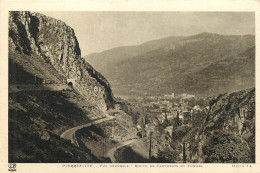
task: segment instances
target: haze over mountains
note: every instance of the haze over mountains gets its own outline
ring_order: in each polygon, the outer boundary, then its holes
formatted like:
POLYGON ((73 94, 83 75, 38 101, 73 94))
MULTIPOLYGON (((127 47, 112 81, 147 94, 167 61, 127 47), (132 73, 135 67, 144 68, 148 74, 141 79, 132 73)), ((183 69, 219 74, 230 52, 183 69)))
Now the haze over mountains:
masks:
POLYGON ((254 87, 255 83, 255 35, 222 35, 210 33, 201 33, 201 34, 190 36, 173 36, 157 40, 150 41, 136 46, 131 46, 119 47, 98 53, 90 54, 84 57, 91 65, 105 76, 111 84, 114 94, 119 95, 160 95, 172 93, 181 93, 185 92, 202 96, 218 94, 222 92, 230 92, 244 89, 254 87))

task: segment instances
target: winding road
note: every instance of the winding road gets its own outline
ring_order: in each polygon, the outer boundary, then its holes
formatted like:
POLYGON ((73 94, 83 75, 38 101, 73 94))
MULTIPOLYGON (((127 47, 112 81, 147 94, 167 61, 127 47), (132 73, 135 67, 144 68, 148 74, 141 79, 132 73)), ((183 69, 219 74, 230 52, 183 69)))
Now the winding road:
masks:
POLYGON ((107 156, 108 157, 109 157, 112 163, 117 163, 117 161, 115 157, 115 154, 116 150, 125 146, 130 145, 138 141, 138 139, 134 139, 126 141, 125 141, 119 145, 112 148, 108 151, 107 156))
MULTIPOLYGON (((78 148, 79 146, 75 134, 76 131, 89 126, 97 124, 114 119, 116 118, 112 116, 111 116, 106 113, 105 112, 106 116, 107 117, 95 120, 94 120, 86 124, 74 127, 67 130, 61 133, 60 137, 64 139, 70 140, 72 144, 75 144, 78 148)), ((67 83, 66 85, 59 84, 57 85, 54 84, 50 85, 45 85, 41 84, 43 85, 10 85, 9 88, 9 92, 12 93, 22 91, 49 90, 59 91, 64 89, 68 89, 67 83)), ((125 141, 116 146, 112 148, 108 151, 107 155, 111 160, 112 163, 116 163, 117 161, 115 157, 115 151, 118 149, 131 144, 137 141, 137 139, 133 139, 131 140, 125 141)), ((120 126, 123 128, 127 130, 129 130, 123 126, 120 126)))
POLYGON ((92 122, 82 125, 74 127, 63 132, 60 136, 62 138, 70 140, 71 142, 72 143, 79 147, 78 143, 75 137, 75 132, 80 129, 91 126, 92 125, 102 123, 102 122, 114 119, 115 117, 110 116, 106 114, 107 117, 105 118, 100 119, 92 121, 92 122))
MULTIPOLYGON (((72 143, 79 147, 77 140, 75 136, 75 132, 80 129, 91 126, 92 125, 98 124, 109 120, 115 119, 115 117, 110 116, 107 114, 106 113, 106 118, 98 119, 86 124, 74 127, 63 132, 60 136, 62 138, 70 140, 71 142, 72 143)), ((134 139, 126 141, 125 141, 116 146, 112 148, 108 151, 107 155, 111 160, 112 163, 117 163, 117 161, 115 157, 115 151, 118 149, 131 144, 137 141, 139 139, 134 139)))

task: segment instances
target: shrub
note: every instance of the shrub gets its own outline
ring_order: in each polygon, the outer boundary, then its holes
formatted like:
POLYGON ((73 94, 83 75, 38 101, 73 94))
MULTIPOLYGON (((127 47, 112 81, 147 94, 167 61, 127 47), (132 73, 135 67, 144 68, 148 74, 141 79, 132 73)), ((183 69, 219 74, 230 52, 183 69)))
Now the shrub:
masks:
POLYGON ((176 141, 176 140, 180 140, 178 139, 185 137, 186 134, 191 131, 192 127, 191 125, 183 125, 181 126, 180 126, 176 129, 173 131, 172 135, 172 139, 176 141))
POLYGON ((250 154, 251 153, 249 148, 246 142, 241 138, 235 134, 234 134, 230 132, 220 131, 216 131, 210 136, 209 136, 208 140, 204 146, 203 147, 203 152, 206 156, 205 162, 208 163, 247 163, 252 162, 250 154))

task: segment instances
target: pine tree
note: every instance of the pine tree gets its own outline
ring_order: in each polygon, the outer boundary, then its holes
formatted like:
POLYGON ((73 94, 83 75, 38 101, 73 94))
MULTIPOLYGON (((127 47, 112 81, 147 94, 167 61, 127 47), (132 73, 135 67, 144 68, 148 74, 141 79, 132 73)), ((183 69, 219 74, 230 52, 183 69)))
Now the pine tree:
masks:
POLYGON ((177 112, 177 126, 181 125, 180 124, 179 116, 179 112, 177 112))

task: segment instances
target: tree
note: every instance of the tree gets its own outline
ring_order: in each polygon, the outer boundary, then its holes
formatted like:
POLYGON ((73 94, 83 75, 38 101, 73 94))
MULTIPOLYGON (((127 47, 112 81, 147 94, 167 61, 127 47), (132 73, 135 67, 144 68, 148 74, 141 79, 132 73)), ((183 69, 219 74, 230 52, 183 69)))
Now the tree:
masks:
POLYGON ((206 156, 205 162, 208 163, 248 163, 252 162, 250 154, 251 153, 247 143, 242 138, 231 132, 221 131, 217 130, 219 131, 215 131, 212 135, 210 135, 208 140, 204 146, 203 147, 203 152, 206 156))
POLYGON ((180 126, 179 113, 178 111, 177 114, 177 119, 176 120, 177 126, 180 126))

